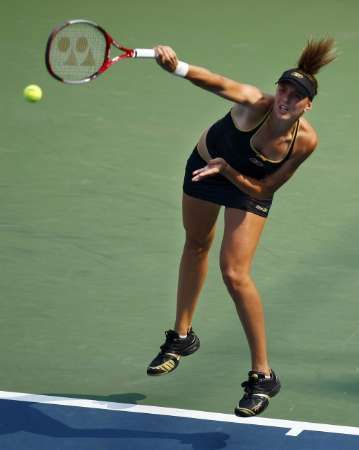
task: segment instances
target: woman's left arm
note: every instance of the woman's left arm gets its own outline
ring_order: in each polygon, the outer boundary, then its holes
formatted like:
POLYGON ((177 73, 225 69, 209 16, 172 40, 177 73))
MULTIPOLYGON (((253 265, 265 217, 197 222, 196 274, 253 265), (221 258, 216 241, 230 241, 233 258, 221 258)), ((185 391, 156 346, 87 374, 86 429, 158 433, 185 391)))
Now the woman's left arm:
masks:
POLYGON ((206 177, 220 174, 224 176, 241 190, 252 197, 260 199, 270 199, 276 191, 291 178, 297 169, 310 155, 316 147, 317 143, 317 139, 314 135, 310 142, 300 150, 298 148, 289 159, 274 173, 260 180, 255 179, 244 175, 234 169, 222 158, 217 158, 210 160, 206 166, 193 172, 193 176, 192 181, 199 181, 206 177))

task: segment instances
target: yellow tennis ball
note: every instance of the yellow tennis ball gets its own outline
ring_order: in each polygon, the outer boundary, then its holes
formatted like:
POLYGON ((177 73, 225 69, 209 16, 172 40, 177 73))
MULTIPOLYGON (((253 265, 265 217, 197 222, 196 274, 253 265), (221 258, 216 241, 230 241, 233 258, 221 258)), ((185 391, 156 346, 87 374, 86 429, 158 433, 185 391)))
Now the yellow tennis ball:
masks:
POLYGON ((25 99, 31 102, 37 102, 41 100, 42 96, 42 90, 39 86, 35 85, 28 85, 24 90, 23 92, 25 99))

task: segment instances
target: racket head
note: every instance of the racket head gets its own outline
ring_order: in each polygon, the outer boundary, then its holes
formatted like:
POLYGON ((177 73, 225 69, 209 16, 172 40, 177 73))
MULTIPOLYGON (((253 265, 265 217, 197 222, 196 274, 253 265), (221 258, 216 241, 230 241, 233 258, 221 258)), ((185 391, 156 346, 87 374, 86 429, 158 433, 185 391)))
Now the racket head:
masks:
POLYGON ((76 84, 85 83, 91 81, 108 68, 112 64, 109 59, 110 47, 114 41, 105 30, 94 22, 81 19, 76 20, 70 20, 54 29, 48 38, 45 56, 46 66, 50 74, 56 79, 65 83, 76 84))

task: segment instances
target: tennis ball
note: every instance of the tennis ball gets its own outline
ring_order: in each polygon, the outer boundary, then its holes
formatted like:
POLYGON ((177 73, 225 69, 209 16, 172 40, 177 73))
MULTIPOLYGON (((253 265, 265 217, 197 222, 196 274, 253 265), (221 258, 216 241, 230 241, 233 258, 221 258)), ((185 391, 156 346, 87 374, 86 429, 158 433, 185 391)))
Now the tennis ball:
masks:
POLYGON ((41 100, 42 96, 42 90, 39 86, 35 85, 29 85, 24 89, 23 94, 26 100, 27 100, 30 102, 37 102, 41 100))

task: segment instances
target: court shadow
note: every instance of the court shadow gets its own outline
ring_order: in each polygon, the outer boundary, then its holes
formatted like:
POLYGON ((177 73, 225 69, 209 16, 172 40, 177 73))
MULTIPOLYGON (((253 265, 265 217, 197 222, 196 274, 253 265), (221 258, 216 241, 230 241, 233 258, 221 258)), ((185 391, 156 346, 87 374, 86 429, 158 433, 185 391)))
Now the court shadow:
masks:
MULTIPOLYGON (((184 444, 191 445, 192 450, 218 450, 225 448, 229 435, 221 432, 201 432, 197 433, 149 431, 145 430, 141 430, 141 415, 138 414, 134 422, 134 429, 128 429, 128 423, 126 428, 121 428, 121 422, 120 415, 115 427, 111 428, 99 428, 95 423, 93 428, 85 428, 73 427, 59 420, 55 419, 51 409, 56 406, 42 405, 34 403, 8 400, 0 400, 0 435, 11 434, 22 432, 27 432, 36 435, 58 438, 109 439, 128 440, 130 441, 140 439, 153 440, 153 449, 157 446, 155 440, 174 440, 184 444), (48 409, 52 416, 46 414, 46 409, 48 409)), ((63 413, 62 416, 67 422, 74 419, 72 409, 67 407, 69 415, 63 413)), ((118 443, 114 442, 112 447, 111 441, 108 441, 108 449, 118 449, 118 443)), ((88 417, 84 411, 84 423, 88 424, 88 417)), ((75 422, 79 423, 78 415, 75 422)))
POLYGON ((63 394, 59 393, 52 393, 42 394, 45 395, 63 397, 72 398, 93 400, 100 401, 121 403, 138 404, 140 401, 145 399, 146 397, 144 394, 135 392, 133 393, 125 393, 113 394, 106 396, 102 395, 98 396, 91 394, 71 394, 67 393, 63 394))

